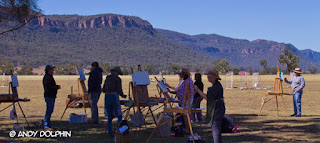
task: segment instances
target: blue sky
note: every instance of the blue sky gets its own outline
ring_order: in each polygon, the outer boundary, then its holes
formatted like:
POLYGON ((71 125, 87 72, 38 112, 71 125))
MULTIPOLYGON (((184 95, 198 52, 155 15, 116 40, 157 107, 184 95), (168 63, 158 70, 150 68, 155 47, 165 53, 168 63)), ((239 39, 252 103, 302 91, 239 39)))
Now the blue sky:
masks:
POLYGON ((90 15, 112 13, 125 15, 136 16, 148 21, 156 28, 171 30, 192 35, 201 34, 216 34, 233 38, 253 40, 259 39, 263 39, 286 43, 291 43, 299 49, 311 49, 316 51, 320 51, 320 0, 218 0, 142 0, 40 0, 38 4, 43 13, 48 15, 55 14, 67 14, 90 15))

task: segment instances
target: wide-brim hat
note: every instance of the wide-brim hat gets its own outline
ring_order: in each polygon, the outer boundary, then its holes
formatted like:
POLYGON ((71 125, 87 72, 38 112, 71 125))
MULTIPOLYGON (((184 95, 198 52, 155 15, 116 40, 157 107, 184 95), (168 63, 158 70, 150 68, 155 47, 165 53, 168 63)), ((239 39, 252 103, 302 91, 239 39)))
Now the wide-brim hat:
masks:
POLYGON ((301 74, 302 73, 300 68, 294 68, 296 69, 292 71, 299 74, 301 74))
POLYGON ((47 72, 47 71, 52 69, 55 68, 55 67, 49 64, 49 65, 46 66, 44 71, 47 72))
POLYGON ((119 66, 115 66, 114 68, 109 71, 112 72, 116 72, 120 75, 123 75, 123 72, 122 72, 120 67, 119 66))
POLYGON ((216 70, 216 69, 212 69, 208 71, 207 75, 210 76, 216 77, 218 80, 222 80, 221 79, 219 76, 219 71, 216 70))

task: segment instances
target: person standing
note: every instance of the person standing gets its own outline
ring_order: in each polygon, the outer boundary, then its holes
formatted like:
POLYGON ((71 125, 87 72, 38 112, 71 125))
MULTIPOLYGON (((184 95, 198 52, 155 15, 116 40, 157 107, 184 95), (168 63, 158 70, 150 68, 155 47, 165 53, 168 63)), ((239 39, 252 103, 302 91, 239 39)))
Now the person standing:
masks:
MULTIPOLYGON (((194 98, 192 106, 192 108, 200 108, 201 102, 203 99, 198 92, 195 92, 194 98)), ((203 93, 203 89, 202 76, 200 73, 196 73, 195 76, 195 80, 194 85, 196 85, 203 93)), ((200 122, 202 121, 202 113, 200 112, 192 112, 191 117, 192 120, 195 121, 195 116, 197 117, 197 121, 200 122)))
POLYGON ((103 86, 103 91, 105 94, 105 110, 108 117, 107 128, 108 126, 108 134, 111 136, 113 136, 112 127, 112 120, 114 116, 118 117, 118 125, 122 120, 122 115, 119 97, 120 96, 124 98, 126 98, 126 95, 123 94, 122 86, 122 82, 119 76, 117 75, 123 75, 123 72, 122 72, 120 67, 118 66, 117 66, 110 70, 111 74, 107 76, 105 82, 103 86))
POLYGON ((56 85, 56 83, 53 77, 55 67, 54 67, 51 65, 47 65, 45 68, 45 74, 43 78, 44 97, 45 98, 46 106, 46 111, 44 121, 44 129, 47 130, 53 130, 51 126, 51 116, 53 112, 54 108, 55 101, 58 89, 62 88, 61 87, 60 85, 56 85))
POLYGON ((219 80, 222 80, 219 76, 219 72, 215 69, 211 69, 207 74, 208 81, 213 84, 212 85, 212 86, 208 88, 207 94, 204 94, 196 85, 195 87, 195 91, 199 93, 200 96, 207 100, 207 113, 205 121, 206 124, 210 124, 213 126, 211 126, 214 143, 220 143, 222 142, 221 135, 222 119, 223 120, 225 113, 225 106, 223 94, 223 88, 219 80))
POLYGON ((293 92, 293 98, 294 112, 295 113, 290 116, 299 117, 301 117, 301 98, 303 91, 304 86, 305 88, 305 81, 301 74, 302 73, 300 68, 295 68, 294 72, 295 76, 291 79, 293 80, 287 80, 286 78, 284 79, 286 83, 291 84, 293 92))
POLYGON ((90 95, 90 99, 91 115, 91 119, 93 124, 97 124, 99 121, 98 107, 97 104, 99 100, 101 92, 102 77, 102 73, 103 71, 99 66, 98 62, 94 62, 90 65, 92 66, 90 70, 92 71, 89 73, 88 86, 88 92, 90 95))

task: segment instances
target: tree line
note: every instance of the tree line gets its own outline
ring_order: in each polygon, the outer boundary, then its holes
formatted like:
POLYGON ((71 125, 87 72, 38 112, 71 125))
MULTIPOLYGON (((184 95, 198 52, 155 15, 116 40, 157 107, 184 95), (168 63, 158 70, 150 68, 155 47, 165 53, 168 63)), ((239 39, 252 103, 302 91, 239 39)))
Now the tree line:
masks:
MULTIPOLYGON (((262 70, 260 71, 255 70, 251 67, 241 67, 231 66, 227 60, 223 59, 224 60, 216 60, 209 66, 206 64, 189 67, 190 71, 194 72, 205 73, 211 68, 216 68, 221 74, 225 74, 231 70, 234 74, 234 75, 238 75, 240 71, 246 71, 251 73, 256 72, 260 72, 260 74, 277 74, 277 67, 267 67, 268 62, 266 59, 260 60, 260 65, 262 66, 262 70)), ((30 65, 22 65, 20 69, 14 66, 14 64, 7 61, 0 61, 0 74, 6 74, 29 75, 34 75, 33 71, 33 67, 30 65)), ((283 70, 285 74, 289 74, 296 67, 298 67, 299 57, 293 55, 291 51, 285 48, 283 52, 278 59, 279 63, 285 66, 287 69, 283 70)), ((147 71, 150 75, 154 74, 158 74, 160 73, 165 75, 169 75, 176 74, 184 67, 180 65, 174 64, 167 65, 167 69, 163 70, 163 66, 161 69, 153 65, 145 64, 141 66, 143 71, 147 71)), ((58 75, 77 75, 77 68, 90 69, 90 65, 86 65, 78 61, 73 64, 68 63, 63 65, 53 65, 56 67, 55 72, 58 75)), ((131 74, 131 70, 135 71, 138 70, 137 67, 132 68, 124 64, 120 65, 124 74, 126 75, 131 74)), ((104 74, 108 74, 112 67, 112 63, 100 63, 100 67, 104 70, 104 74)), ((315 66, 311 66, 308 70, 310 74, 314 74, 319 70, 315 66)))

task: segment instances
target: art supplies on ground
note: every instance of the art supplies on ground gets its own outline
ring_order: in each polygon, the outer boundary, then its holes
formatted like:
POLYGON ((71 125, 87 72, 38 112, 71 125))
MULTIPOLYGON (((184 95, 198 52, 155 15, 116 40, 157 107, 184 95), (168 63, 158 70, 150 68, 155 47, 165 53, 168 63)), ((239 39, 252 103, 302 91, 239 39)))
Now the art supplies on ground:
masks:
POLYGON ((80 114, 78 115, 74 113, 71 113, 69 117, 69 123, 86 123, 88 121, 87 114, 80 114))

